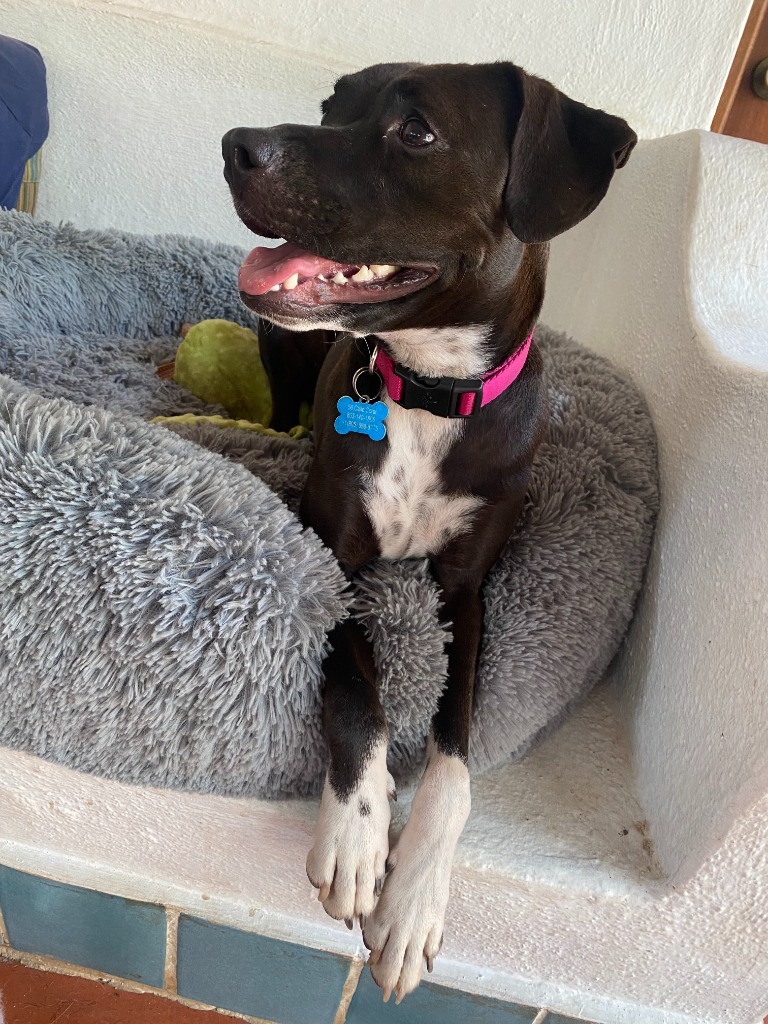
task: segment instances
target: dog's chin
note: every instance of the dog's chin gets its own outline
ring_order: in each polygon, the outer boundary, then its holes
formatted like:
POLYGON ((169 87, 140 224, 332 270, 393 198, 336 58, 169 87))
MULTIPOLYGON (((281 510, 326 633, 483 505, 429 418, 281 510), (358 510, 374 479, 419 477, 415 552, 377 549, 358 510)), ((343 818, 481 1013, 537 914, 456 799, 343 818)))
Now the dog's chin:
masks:
POLYGON ((349 318, 345 317, 342 309, 328 306, 314 312, 307 310, 295 315, 293 311, 286 309, 275 309, 274 304, 262 303, 260 297, 251 296, 241 291, 240 298, 244 305, 262 319, 267 320, 279 327, 296 332, 306 332, 314 330, 348 331, 354 329, 349 326, 349 318))
POLYGON ((406 326, 410 318, 405 309, 396 308, 401 304, 370 303, 365 305, 327 305, 320 307, 311 307, 286 304, 262 303, 259 297, 250 296, 241 292, 239 297, 245 306, 260 317, 288 330, 302 332, 321 330, 341 332, 362 336, 385 330, 394 330, 406 326))

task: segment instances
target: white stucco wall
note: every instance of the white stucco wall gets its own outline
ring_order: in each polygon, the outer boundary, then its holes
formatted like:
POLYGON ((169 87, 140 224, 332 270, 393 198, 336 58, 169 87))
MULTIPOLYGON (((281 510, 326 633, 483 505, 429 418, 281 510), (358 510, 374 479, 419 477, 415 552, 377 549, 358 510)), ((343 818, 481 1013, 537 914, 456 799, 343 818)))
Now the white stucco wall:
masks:
POLYGON ((634 754, 639 798, 651 820, 657 857, 673 882, 691 874, 718 845, 735 820, 768 786, 768 541, 765 512, 768 507, 768 301, 765 284, 768 279, 767 207, 755 198, 768 190, 768 147, 699 131, 641 144, 594 215, 553 244, 550 279, 543 317, 628 369, 647 396, 659 437, 663 505, 646 590, 621 669, 623 699, 634 754))
POLYGON ((219 137, 231 126, 317 120, 320 102, 340 73, 382 60, 470 61, 510 59, 550 79, 574 97, 625 116, 641 136, 648 137, 709 125, 752 0, 584 0, 577 4, 553 0, 478 0, 470 5, 456 0, 390 0, 389 4, 350 3, 345 0, 303 0, 284 5, 246 0, 0 0, 0 32, 21 37, 41 48, 49 66, 52 121, 39 204, 40 216, 56 221, 69 219, 81 226, 116 227, 145 232, 173 231, 246 244, 250 238, 234 216, 221 175, 219 137))

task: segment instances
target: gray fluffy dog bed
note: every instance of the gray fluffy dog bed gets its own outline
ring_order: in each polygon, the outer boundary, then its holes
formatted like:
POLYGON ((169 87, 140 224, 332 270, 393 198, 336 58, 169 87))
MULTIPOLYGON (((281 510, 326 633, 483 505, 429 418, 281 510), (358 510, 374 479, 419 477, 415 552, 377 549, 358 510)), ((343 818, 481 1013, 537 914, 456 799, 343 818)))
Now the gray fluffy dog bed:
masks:
MULTIPOLYGON (((15 213, 0 213, 0 647, 0 743, 125 782, 264 796, 315 791, 323 774, 324 752, 320 726, 320 665, 327 631, 350 607, 366 621, 373 637, 390 728, 392 769, 402 774, 417 764, 445 677, 444 635, 437 621, 438 596, 422 562, 375 565, 359 582, 351 600, 331 553, 294 516, 311 452, 310 444, 199 424, 169 428, 146 423, 151 416, 215 411, 155 375, 155 366, 174 355, 180 323, 218 316, 249 323, 234 288, 241 251, 177 237, 149 238, 52 226, 15 213)), ((540 450, 522 523, 486 583, 486 621, 471 751, 475 771, 518 758, 555 727, 603 674, 627 630, 646 566, 658 502, 655 437, 644 402, 632 384, 604 360, 541 326, 536 332, 548 375, 553 421, 540 450)))

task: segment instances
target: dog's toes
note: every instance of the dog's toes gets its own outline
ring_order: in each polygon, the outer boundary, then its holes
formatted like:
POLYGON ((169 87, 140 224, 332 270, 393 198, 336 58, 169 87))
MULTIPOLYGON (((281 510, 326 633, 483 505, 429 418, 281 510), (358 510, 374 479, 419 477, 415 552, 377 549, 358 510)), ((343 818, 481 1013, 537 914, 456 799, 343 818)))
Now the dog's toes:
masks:
POLYGON ((373 865, 367 864, 358 869, 356 880, 356 891, 354 916, 361 919, 371 914, 375 906, 376 894, 376 881, 373 865))
POLYGON ((406 951, 403 934, 390 933, 384 946, 375 948, 372 952, 368 961, 373 979, 384 993, 385 1003, 393 991, 399 999, 399 988, 403 962, 406 951))
POLYGON ((323 904, 328 897, 333 883, 335 869, 335 858, 330 851, 314 845, 308 855, 306 865, 307 877, 314 888, 318 889, 318 900, 323 904))
POLYGON ((433 973, 434 960, 440 952, 443 942, 443 935, 441 927, 436 927, 430 932, 424 945, 424 949, 423 953, 428 973, 433 973))
POLYGON ((429 956, 433 959, 438 955, 442 947, 444 937, 442 929, 442 925, 437 925, 432 929, 427 937, 424 947, 425 956, 429 956))
POLYGON ((398 797, 396 785, 395 781, 391 773, 387 772, 387 795, 390 800, 397 801, 398 797))
POLYGON ((384 871, 387 876, 393 871, 397 864, 398 860, 398 855, 396 847, 395 849, 391 850, 386 859, 384 866, 384 871))
POLYGON ((335 920, 349 922, 348 927, 352 928, 352 923, 355 916, 355 901, 356 891, 355 876, 344 868, 341 864, 337 862, 335 877, 329 893, 323 903, 326 912, 335 920))
MULTIPOLYGON (((334 919, 345 922, 348 928, 352 929, 356 919, 367 920, 374 910, 376 899, 376 881, 373 864, 364 863, 355 870, 349 869, 338 860, 334 866, 332 885, 325 882, 320 884, 318 897, 327 913, 334 919)), ((381 861, 385 860, 382 852, 381 861)))
POLYGON ((399 1004, 406 995, 417 987, 421 979, 423 958, 423 942, 417 939, 409 944, 404 956, 399 978, 396 988, 396 1004, 399 1004))
POLYGON ((385 879, 386 871, 387 856, 380 853, 375 857, 374 868, 374 897, 377 899, 381 894, 385 879))
POLYGON ((317 842, 309 852, 306 865, 307 875, 313 886, 318 889, 318 899, 328 914, 339 921, 353 916, 354 906, 354 891, 352 882, 351 899, 347 894, 350 888, 350 881, 338 862, 334 844, 317 842))
POLYGON ((370 954, 368 961, 369 965, 377 963, 381 956, 386 946, 388 938, 389 932, 388 926, 383 926, 376 921, 375 912, 372 917, 369 917, 363 930, 363 941, 370 954))
POLYGON ((424 942, 422 937, 414 938, 404 949, 404 944, 408 937, 404 934, 389 933, 383 946, 377 946, 372 949, 368 962, 373 979, 382 990, 385 1003, 390 994, 394 993, 396 1005, 400 1003, 406 995, 413 991, 420 983, 424 956, 424 942))

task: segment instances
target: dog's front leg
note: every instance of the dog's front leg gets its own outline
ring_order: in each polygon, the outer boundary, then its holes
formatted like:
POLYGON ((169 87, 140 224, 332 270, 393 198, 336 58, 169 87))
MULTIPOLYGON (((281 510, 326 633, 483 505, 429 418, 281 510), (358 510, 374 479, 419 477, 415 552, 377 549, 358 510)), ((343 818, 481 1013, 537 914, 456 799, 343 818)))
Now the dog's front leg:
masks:
POLYGON ((369 960, 373 977, 383 990, 385 1001, 394 990, 398 1001, 419 984, 424 959, 429 971, 441 945, 454 851, 470 811, 470 787, 467 761, 474 686, 482 622, 480 581, 472 582, 438 562, 433 564, 433 572, 444 593, 443 620, 452 623, 453 637, 448 646, 448 680, 433 721, 427 765, 412 803, 409 819, 389 860, 390 870, 380 899, 363 935, 371 953, 369 960))
POLYGON ((314 843, 307 860, 307 873, 329 915, 338 920, 344 919, 349 928, 358 916, 363 926, 371 913, 384 878, 390 818, 389 798, 394 796, 394 783, 387 769, 387 726, 375 684, 375 672, 370 644, 356 620, 348 619, 335 628, 329 638, 332 649, 324 664, 325 682, 323 716, 330 757, 329 767, 322 796, 314 843))

